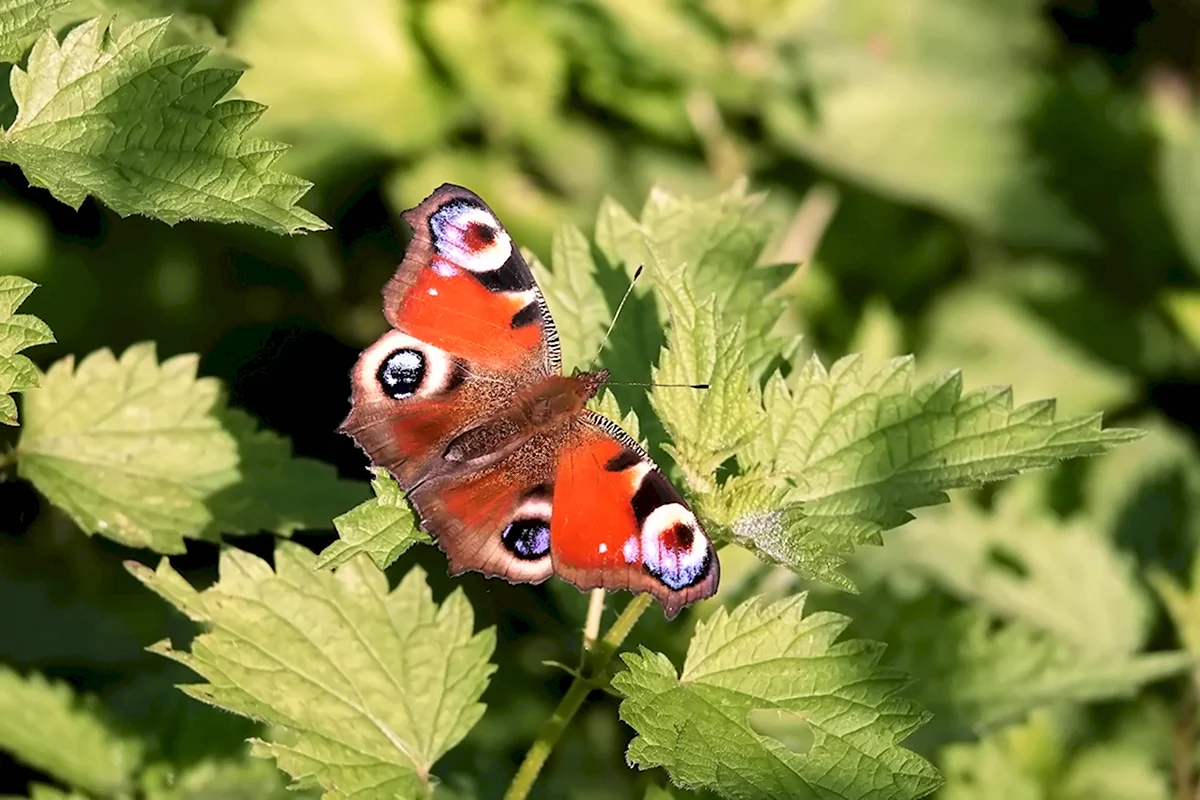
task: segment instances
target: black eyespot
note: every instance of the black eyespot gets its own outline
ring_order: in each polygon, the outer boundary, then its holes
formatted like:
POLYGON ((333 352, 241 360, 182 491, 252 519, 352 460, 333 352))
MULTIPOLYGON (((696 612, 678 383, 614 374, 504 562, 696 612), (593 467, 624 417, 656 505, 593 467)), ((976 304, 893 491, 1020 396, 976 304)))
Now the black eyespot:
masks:
POLYGON ((537 560, 545 556, 550 550, 550 531, 547 521, 542 519, 518 519, 511 522, 502 535, 502 540, 506 548, 516 557, 523 560, 537 560))
POLYGON ((384 360, 378 372, 378 380, 385 393, 394 399, 402 399, 412 396, 419 388, 426 375, 426 359, 420 351, 409 348, 403 348, 393 352, 384 360))

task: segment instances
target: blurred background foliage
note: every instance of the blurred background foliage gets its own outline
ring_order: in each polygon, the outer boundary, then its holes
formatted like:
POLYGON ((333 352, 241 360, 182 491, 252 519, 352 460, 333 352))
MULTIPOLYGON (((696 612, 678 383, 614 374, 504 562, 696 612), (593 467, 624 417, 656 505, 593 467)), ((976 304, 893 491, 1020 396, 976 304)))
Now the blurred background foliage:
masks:
MULTIPOLYGON (((853 564, 863 596, 820 594, 821 604, 852 612, 855 632, 890 642, 888 660, 924 679, 913 692, 936 711, 939 669, 946 669, 946 641, 929 641, 927 620, 962 619, 964 632, 991 619, 1071 637, 1039 610, 1079 598, 1082 552, 1101 550, 1111 579, 1074 646, 1200 650, 1200 605, 1188 591, 1200 519, 1195 431, 1200 413, 1200 116, 1200 6, 1191 0, 95 0, 76 0, 55 17, 59 31, 101 12, 131 20, 173 12, 172 37, 213 46, 208 62, 247 69, 234 92, 270 106, 255 133, 294 145, 280 166, 316 183, 303 203, 333 230, 286 239, 243 227, 122 219, 89 199, 77 213, 29 187, 16 166, 0 167, 0 274, 21 274, 43 285, 22 309, 49 322, 59 342, 29 353, 40 362, 155 338, 161 356, 200 352, 203 373, 223 378, 234 403, 293 440, 297 453, 334 463, 345 477, 366 478, 360 453, 334 430, 347 408, 349 365, 383 327, 379 295, 406 243, 396 216, 445 180, 470 186, 493 206, 518 241, 545 260, 560 222, 589 226, 604 195, 637 209, 652 185, 706 197, 747 174, 778 226, 769 261, 801 263, 788 285, 789 325, 826 359, 862 350, 872 362, 913 351, 924 374, 962 366, 968 387, 1013 383, 1019 402, 1056 396, 1064 413, 1105 411, 1107 423, 1147 427, 1148 438, 1094 463, 1077 463, 966 499, 962 508, 927 513, 853 564), (1044 579, 1027 604, 975 575, 1044 579), (955 552, 946 538, 965 531, 988 543, 974 555, 955 552), (1038 542, 1053 540, 1060 556, 1037 564, 1038 542), (946 552, 981 560, 977 574, 947 559, 946 552), (1092 545, 1065 547, 1066 528, 1092 545)), ((103 699, 119 726, 178 769, 236 755, 254 726, 199 706, 170 688, 188 675, 141 651, 151 641, 186 630, 184 622, 147 596, 119 566, 133 551, 81 535, 22 482, 0 483, 0 662, 60 678, 103 699)), ((1196 774, 1195 682, 1180 678, 1117 702, 1044 710, 1021 720, 962 720, 940 714, 912 743, 946 770, 950 798, 1167 797, 1196 774)), ((452 787, 495 798, 569 678, 543 661, 573 661, 585 598, 568 585, 519 588, 464 577, 481 625, 499 625, 499 676, 485 696, 490 713, 438 769, 452 787)), ((534 791, 537 797, 630 798, 663 776, 631 773, 621 757, 631 732, 617 720, 614 698, 594 696, 534 791)), ((196 778, 191 797, 265 797, 274 777, 246 766, 245 780, 196 778)), ((651 614, 636 633, 677 658, 688 637, 651 614)), ((420 561, 443 594, 449 585, 440 552, 418 547, 392 569, 398 574, 420 561)), ((194 576, 213 575, 216 547, 193 541, 179 564, 194 576)), ((0 792, 24 794, 39 773, 0 759, 0 792)), ((768 594, 796 590, 788 574, 757 572, 768 594)), ((244 546, 269 552, 268 536, 244 546)), ((4 125, 15 110, 0 97, 4 125)))

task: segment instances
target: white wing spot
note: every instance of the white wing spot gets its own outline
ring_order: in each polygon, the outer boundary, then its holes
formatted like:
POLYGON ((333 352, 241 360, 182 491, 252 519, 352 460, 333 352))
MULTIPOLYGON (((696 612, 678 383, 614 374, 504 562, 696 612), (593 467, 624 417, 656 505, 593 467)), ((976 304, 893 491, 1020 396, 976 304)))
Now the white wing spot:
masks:
POLYGON ((429 288, 427 293, 431 296, 437 296, 438 292, 436 288, 429 288))
POLYGON ((606 553, 608 549, 607 543, 601 543, 598 548, 598 552, 602 554, 606 553))

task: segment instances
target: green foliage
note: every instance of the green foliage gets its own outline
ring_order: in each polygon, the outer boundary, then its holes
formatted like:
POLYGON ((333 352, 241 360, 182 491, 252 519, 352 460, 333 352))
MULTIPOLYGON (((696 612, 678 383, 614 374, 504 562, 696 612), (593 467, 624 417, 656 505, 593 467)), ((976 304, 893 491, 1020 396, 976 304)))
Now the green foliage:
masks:
POLYGON ((71 0, 3 0, 0 4, 0 62, 15 63, 24 53, 27 47, 45 28, 51 16, 55 11, 71 2, 71 0))
POLYGON ((427 533, 419 528, 415 517, 397 483, 384 469, 373 468, 374 477, 372 487, 376 496, 333 520, 339 538, 321 553, 317 563, 317 567, 335 567, 348 562, 360 554, 367 554, 380 570, 393 563, 414 544, 432 542, 427 533))
POLYGON ((39 380, 36 368, 26 355, 21 355, 20 351, 32 346, 54 342, 53 333, 43 321, 34 316, 14 313, 16 309, 32 292, 37 286, 33 282, 14 276, 0 276, 0 424, 17 425, 17 407, 11 393, 26 391, 38 387, 39 380))
POLYGON ((24 678, 7 668, 0 666, 0 748, 11 752, 18 760, 37 768, 67 784, 101 796, 117 795, 129 790, 133 772, 141 758, 139 743, 120 734, 100 714, 94 703, 80 703, 67 684, 50 682, 36 673, 24 678))
POLYGON ((169 553, 183 552, 185 537, 218 538, 220 534, 270 530, 285 535, 301 527, 326 527, 335 512, 363 496, 358 485, 340 481, 328 465, 291 457, 287 443, 268 431, 260 431, 246 414, 224 408, 219 381, 196 377, 198 358, 189 354, 158 362, 152 342, 129 347, 118 360, 108 349, 91 354, 76 365, 71 356, 56 363, 44 376, 40 390, 27 394, 26 419, 18 449, 20 472, 89 534, 98 533, 128 545, 169 553))
POLYGON ((911 798, 924 796, 940 783, 935 770, 925 760, 896 744, 927 718, 917 705, 895 695, 906 683, 901 676, 875 669, 881 648, 864 641, 834 642, 849 620, 830 613, 803 615, 804 595, 768 605, 753 600, 727 613, 723 608, 696 629, 681 675, 664 655, 646 649, 623 656, 629 670, 618 675, 613 684, 624 696, 620 715, 638 732, 628 751, 629 762, 643 769, 663 765, 677 784, 690 788, 710 788, 727 797, 750 798, 766 796, 817 797, 821 796, 911 798), (802 746, 791 746, 756 731, 752 714, 759 710, 789 711, 808 734, 802 746))
POLYGON ((177 651, 165 639, 152 649, 193 669, 210 682, 182 687, 191 697, 271 723, 277 731, 270 741, 256 741, 254 754, 272 758, 304 785, 320 784, 329 798, 382 798, 422 796, 431 793, 431 766, 461 739, 485 711, 478 701, 494 668, 487 663, 496 643, 493 631, 473 634, 473 614, 465 596, 456 591, 440 607, 434 602, 421 571, 412 570, 398 588, 389 592, 385 576, 364 557, 353 559, 334 573, 315 571, 315 557, 301 546, 282 543, 275 550, 275 569, 257 557, 235 550, 222 551, 220 581, 204 591, 196 591, 164 560, 155 572, 131 561, 129 568, 140 581, 208 629, 193 642, 191 652, 177 651), (246 641, 257 642, 252 659, 247 660, 246 641))
POLYGON ((1159 0, 1137 21, 1103 3, 1080 25, 1073 4, 974 0, 751 2, 303 0, 0 0, 0 158, 13 164, 0 179, 0 420, 27 428, 0 427, 0 668, 0 749, 31 771, 0 776, 0 796, 166 800, 295 797, 276 761, 302 782, 301 796, 497 796, 521 751, 547 760, 512 786, 544 797, 916 796, 946 777, 940 798, 1094 799, 1194 797, 1200 772, 1195 713, 1200 457, 1192 440, 1200 333, 1196 83, 1162 42, 1195 40, 1200 23, 1159 0), (567 368, 589 366, 637 268, 645 266, 597 361, 614 372, 611 388, 591 405, 644 441, 721 546, 721 593, 670 624, 638 604, 605 608, 557 712, 559 665, 573 666, 588 599, 556 579, 536 589, 468 575, 451 580, 393 480, 377 469, 370 496, 360 454, 338 434, 351 356, 383 330, 378 294, 405 243, 393 215, 448 179, 480 192, 526 251, 560 328, 567 368), (152 640, 188 641, 194 629, 119 568, 132 546, 180 555, 148 581, 203 618, 200 636, 173 653, 201 671, 203 704, 175 690, 188 670, 140 649, 152 640), (295 537, 319 556, 270 538, 335 527, 338 538, 295 537), (240 542, 276 566, 218 543, 224 535, 267 532, 240 542), (490 660, 503 672, 478 720, 490 660), (466 600, 496 633, 473 636, 466 600), (974 490, 1035 467, 1043 477, 974 490), (625 690, 619 718, 607 681, 625 690), (708 390, 636 384, 710 383, 708 390), (626 636, 641 649, 614 660, 626 636))
POLYGON ((162 46, 169 19, 140 21, 116 32, 98 17, 75 28, 59 43, 52 31, 42 35, 30 54, 26 68, 11 71, 11 88, 20 112, 0 138, 0 158, 17 163, 32 183, 47 189, 57 198, 76 209, 90 193, 122 215, 145 214, 171 224, 187 219, 251 223, 280 234, 327 228, 319 218, 294 206, 312 184, 272 168, 286 146, 245 136, 264 108, 246 100, 218 101, 232 89, 241 73, 225 69, 193 70, 208 49, 203 46, 162 46))

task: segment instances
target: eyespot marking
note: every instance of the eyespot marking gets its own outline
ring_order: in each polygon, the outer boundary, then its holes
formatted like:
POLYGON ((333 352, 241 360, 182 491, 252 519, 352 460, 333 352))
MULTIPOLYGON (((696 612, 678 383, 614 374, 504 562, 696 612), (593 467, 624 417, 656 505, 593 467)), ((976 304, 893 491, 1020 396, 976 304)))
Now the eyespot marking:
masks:
POLYGON ((410 397, 418 391, 428 372, 424 353, 412 348, 400 348, 389 354, 383 361, 377 373, 378 380, 385 394, 394 399, 401 399, 410 397))
POLYGON ((641 552, 644 569, 667 587, 677 591, 696 584, 705 578, 711 568, 711 548, 694 515, 680 503, 673 503, 657 507, 643 523, 641 534, 641 552))
POLYGON ((540 519, 515 519, 506 528, 502 535, 502 540, 505 546, 516 558, 526 561, 540 560, 550 552, 550 530, 546 520, 540 519))
POLYGON ((514 250, 510 238, 493 215, 481 205, 462 199, 456 199, 444 204, 431 215, 429 223, 435 250, 443 259, 469 271, 484 281, 482 276, 504 270, 514 250))

